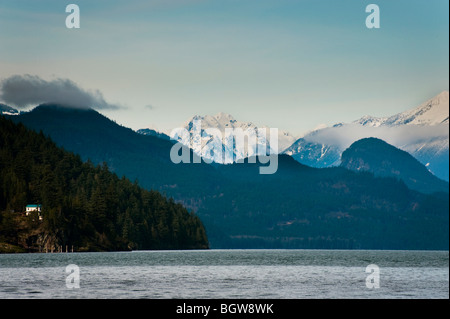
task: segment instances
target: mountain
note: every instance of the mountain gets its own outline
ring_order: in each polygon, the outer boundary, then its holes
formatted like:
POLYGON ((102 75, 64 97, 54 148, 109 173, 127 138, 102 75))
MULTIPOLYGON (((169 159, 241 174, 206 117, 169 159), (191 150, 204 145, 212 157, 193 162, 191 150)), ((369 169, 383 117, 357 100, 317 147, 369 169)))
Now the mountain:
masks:
POLYGON ((307 134, 283 152, 292 156, 301 163, 307 164, 316 167, 328 167, 340 164, 338 159, 344 150, 357 140, 370 137, 377 137, 400 149, 408 152, 423 164, 435 175, 444 180, 449 181, 449 92, 445 91, 415 108, 389 117, 381 118, 365 116, 351 123, 340 123, 333 126, 316 130, 307 134), (311 150, 323 150, 328 152, 315 152, 311 153, 311 150))
MULTIPOLYGON (((84 161, 89 160, 96 164, 106 163, 111 170, 120 176, 125 176, 132 180, 138 180, 141 186, 147 189, 154 189, 170 195, 176 196, 179 191, 195 194, 198 188, 203 188, 205 184, 213 188, 214 180, 210 181, 204 171, 210 171, 215 169, 205 164, 192 165, 183 163, 175 164, 171 161, 169 154, 174 142, 169 140, 159 138, 155 136, 139 134, 128 128, 119 125, 92 109, 77 109, 54 104, 41 104, 29 112, 24 113, 19 116, 10 117, 13 121, 22 123, 26 126, 38 132, 42 130, 47 135, 51 137, 56 144, 70 151, 80 155, 84 161)), ((188 150, 187 152, 193 157, 192 151, 188 150)))
POLYGON ((411 190, 399 179, 388 177, 382 178, 366 172, 353 172, 341 167, 317 169, 300 164, 288 155, 279 155, 278 173, 271 175, 261 175, 257 174, 259 164, 234 164, 217 166, 224 182, 214 197, 207 197, 197 212, 208 230, 208 237, 212 244, 228 248, 290 248, 389 249, 400 249, 404 248, 411 249, 448 246, 448 194, 437 193, 426 195, 411 190))
MULTIPOLYGON (((106 163, 110 170, 120 176, 125 176, 144 188, 157 190, 194 211, 205 227, 210 248, 271 248, 386 249, 448 249, 448 194, 424 194, 410 189, 401 181, 396 178, 379 178, 368 172, 354 172, 343 167, 336 167, 320 169, 302 165, 288 155, 278 155, 276 174, 259 174, 260 167, 269 165, 246 158, 243 163, 227 164, 186 163, 174 164, 171 160, 170 153, 175 143, 153 136, 146 136, 119 125, 93 110, 79 110, 46 104, 18 116, 8 116, 15 122, 21 122, 27 126, 50 137, 66 150, 78 153, 83 161, 91 160, 94 165, 106 163)), ((190 157, 194 158, 193 151, 184 146, 190 157)))
POLYGON ((7 105, 0 103, 0 115, 19 115, 21 112, 7 105))
POLYGON ((148 128, 144 129, 140 129, 136 131, 139 134, 153 136, 163 139, 168 140, 170 140, 170 137, 167 135, 163 133, 155 131, 155 130, 148 128))
POLYGON ((181 205, 164 197, 156 191, 147 191, 125 178, 120 178, 110 172, 106 165, 95 166, 91 163, 83 163, 79 156, 57 147, 48 137, 25 128, 22 124, 15 124, 0 115, 0 252, 5 247, 15 247, 15 251, 42 251, 46 248, 59 250, 74 246, 76 251, 102 251, 140 249, 192 249, 207 248, 208 244, 204 227, 198 217, 191 213, 181 205), (26 216, 22 213, 28 204, 42 204, 41 221, 35 216, 26 216))
POLYGON ((203 116, 194 116, 181 127, 182 131, 184 128, 189 134, 182 134, 179 129, 172 131, 171 138, 190 148, 199 156, 213 161, 217 163, 231 163, 249 157, 259 155, 265 155, 269 153, 280 153, 296 140, 293 136, 286 132, 279 130, 277 135, 278 139, 278 144, 277 148, 270 146, 270 131, 268 127, 264 126, 258 126, 250 122, 241 122, 236 120, 229 114, 221 112, 214 116, 209 115, 203 116), (233 136, 227 131, 240 129, 247 140, 241 145, 233 141, 233 136), (258 129, 264 130, 265 135, 258 133, 258 129), (214 131, 206 131, 209 129, 217 129, 214 131), (250 141, 255 141, 254 145, 251 145, 250 141))
POLYGON ((415 108, 386 118, 379 118, 370 116, 366 116, 354 122, 366 126, 378 127, 381 126, 412 125, 426 125, 449 124, 449 91, 443 91, 438 95, 415 108))
POLYGON ((367 171, 372 173, 376 176, 387 177, 395 177, 403 181, 410 188, 424 193, 445 192, 449 192, 449 184, 438 178, 429 172, 424 165, 407 152, 399 149, 377 138, 366 138, 355 142, 346 150, 342 154, 341 166, 354 171, 367 171))
POLYGON ((341 149, 335 145, 329 145, 312 142, 304 138, 301 138, 296 141, 288 148, 282 153, 291 156, 300 163, 313 167, 327 167, 338 166, 340 163, 341 149))

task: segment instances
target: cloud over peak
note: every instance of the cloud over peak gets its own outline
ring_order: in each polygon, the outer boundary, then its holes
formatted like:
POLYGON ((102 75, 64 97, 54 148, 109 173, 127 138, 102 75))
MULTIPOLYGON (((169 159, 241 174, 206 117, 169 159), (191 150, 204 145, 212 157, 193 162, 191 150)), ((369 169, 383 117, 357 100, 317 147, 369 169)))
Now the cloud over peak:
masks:
POLYGON ((25 74, 27 75, 14 75, 0 81, 0 100, 7 104, 20 108, 24 108, 28 106, 33 106, 44 103, 54 103, 69 107, 82 108, 91 108, 99 110, 104 109, 118 109, 124 107, 117 104, 112 104, 105 101, 102 93, 98 90, 85 90, 69 79, 65 79, 59 78, 48 81, 43 79, 38 76, 25 74))

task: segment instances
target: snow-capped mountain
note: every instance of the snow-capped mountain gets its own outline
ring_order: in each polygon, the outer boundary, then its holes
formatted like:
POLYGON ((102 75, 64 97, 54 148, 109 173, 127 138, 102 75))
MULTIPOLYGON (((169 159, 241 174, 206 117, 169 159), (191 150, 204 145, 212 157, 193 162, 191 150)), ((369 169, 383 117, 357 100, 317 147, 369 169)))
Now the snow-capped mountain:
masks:
POLYGON ((303 164, 315 167, 326 167, 339 165, 341 153, 354 142, 362 138, 377 137, 411 154, 429 169, 433 173, 440 178, 449 181, 449 92, 445 91, 417 107, 395 115, 381 118, 369 116, 365 116, 351 123, 340 123, 331 127, 319 129, 309 133, 297 141, 284 152, 303 164))
POLYGON ((426 125, 449 124, 449 91, 444 91, 435 97, 427 101, 421 105, 413 109, 388 117, 379 118, 370 116, 365 116, 353 122, 364 126, 380 127, 378 126, 411 125, 426 125))
POLYGON ((340 158, 342 151, 338 146, 334 145, 330 145, 308 141, 308 137, 305 138, 300 138, 288 148, 283 153, 292 156, 296 160, 301 163, 313 167, 323 167, 338 166, 340 163, 340 158))
POLYGON ((252 156, 259 155, 265 155, 271 153, 279 153, 283 151, 297 139, 287 132, 279 130, 277 133, 278 143, 277 147, 271 144, 271 133, 270 128, 263 126, 258 126, 250 122, 242 122, 237 120, 229 114, 221 112, 214 116, 209 115, 203 116, 196 115, 184 124, 181 128, 173 130, 170 135, 172 139, 180 142, 185 145, 190 147, 196 154, 202 157, 213 161, 217 163, 229 163, 252 156), (243 143, 238 142, 236 138, 234 141, 232 137, 239 133, 242 138, 243 143), (189 134, 185 135, 186 130, 189 134))

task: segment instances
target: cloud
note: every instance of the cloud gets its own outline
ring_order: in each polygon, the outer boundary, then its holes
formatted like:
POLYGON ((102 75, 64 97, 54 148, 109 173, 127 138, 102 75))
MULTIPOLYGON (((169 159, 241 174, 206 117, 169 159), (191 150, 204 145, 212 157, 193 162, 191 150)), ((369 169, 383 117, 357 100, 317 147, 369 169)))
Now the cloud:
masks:
POLYGON ((0 82, 0 100, 7 104, 20 108, 24 108, 28 106, 33 106, 44 103, 54 103, 69 107, 101 109, 116 109, 123 108, 123 106, 106 102, 102 93, 98 90, 85 90, 81 88, 74 82, 69 79, 63 79, 59 78, 49 81, 47 81, 37 76, 29 75, 14 75, 5 79, 0 82))
POLYGON ((415 144, 428 141, 432 139, 441 138, 448 139, 449 135, 449 128, 448 124, 444 124, 428 126, 412 125, 387 126, 373 127, 361 126, 360 124, 345 124, 341 126, 325 128, 312 133, 304 137, 307 141, 326 144, 327 145, 336 145, 342 150, 346 149, 354 142, 360 139, 370 137, 376 137, 400 148, 413 143, 415 144))

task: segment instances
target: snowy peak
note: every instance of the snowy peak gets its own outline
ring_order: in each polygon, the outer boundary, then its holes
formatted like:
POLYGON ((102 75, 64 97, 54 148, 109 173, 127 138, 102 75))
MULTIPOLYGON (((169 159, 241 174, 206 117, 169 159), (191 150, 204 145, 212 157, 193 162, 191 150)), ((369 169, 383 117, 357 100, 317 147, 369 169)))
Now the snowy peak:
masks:
POLYGON ((217 148, 217 141, 221 141, 223 152, 231 152, 230 147, 236 147, 232 150, 235 161, 249 156, 262 155, 259 150, 264 153, 267 151, 280 153, 295 142, 296 138, 289 133, 278 129, 278 150, 270 146, 270 135, 269 127, 265 126, 257 126, 250 122, 242 122, 237 120, 230 114, 220 112, 216 115, 194 116, 184 124, 184 128, 190 133, 190 137, 180 135, 177 130, 172 131, 171 138, 178 141, 187 146, 191 147, 196 154, 202 157, 210 159, 218 163, 229 163, 229 160, 223 160, 223 157, 214 155, 212 147, 217 148), (231 145, 228 129, 241 129, 243 133, 251 140, 256 140, 256 147, 248 149, 246 144, 243 149, 238 149, 235 145, 231 145), (221 136, 215 136, 214 133, 204 131, 209 128, 219 129, 221 136), (193 143, 190 139, 194 138, 201 125, 200 131, 201 137, 193 143), (266 136, 261 136, 258 132, 259 129, 266 129, 266 136))
POLYGON ((219 112, 215 117, 219 123, 236 122, 236 120, 229 114, 221 112, 219 112))
POLYGON ((185 122, 184 127, 188 128, 196 121, 201 121, 203 128, 217 128, 223 132, 224 132, 225 128, 230 128, 247 126, 235 120, 232 115, 225 113, 221 112, 213 116, 209 115, 202 116, 198 115, 193 116, 189 121, 185 122))
POLYGON ((448 168, 449 140, 448 130, 449 120, 449 92, 445 91, 418 106, 407 111, 386 117, 365 116, 351 123, 339 123, 327 128, 318 129, 306 134, 284 152, 290 155, 300 163, 315 167, 326 167, 339 165, 341 153, 355 141, 363 138, 376 137, 412 155, 424 165, 434 174, 440 178, 448 181, 449 172, 448 168))
POLYGON ((443 91, 443 92, 413 109, 399 113, 390 117, 380 118, 369 116, 365 116, 354 122, 353 123, 372 127, 406 125, 426 125, 449 124, 449 91, 443 91))
POLYGON ((447 123, 448 125, 449 117, 449 91, 444 91, 435 97, 427 101, 418 107, 409 111, 404 112, 393 116, 387 119, 386 124, 389 125, 400 125, 404 124, 421 125, 434 125, 438 124, 447 123))
POLYGON ((386 122, 387 118, 379 118, 368 115, 367 115, 365 116, 364 116, 358 120, 354 121, 353 123, 365 126, 375 127, 379 127, 380 126, 386 122))

